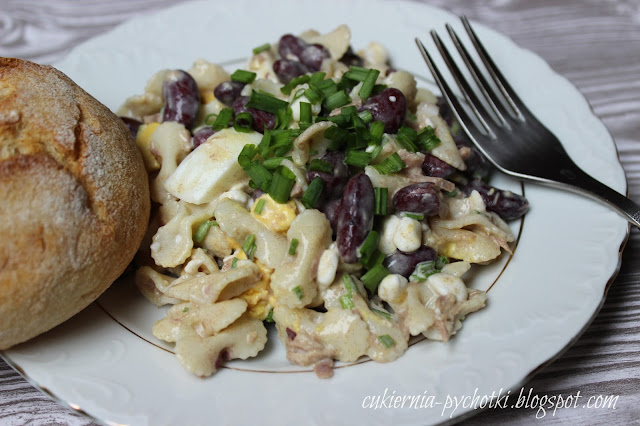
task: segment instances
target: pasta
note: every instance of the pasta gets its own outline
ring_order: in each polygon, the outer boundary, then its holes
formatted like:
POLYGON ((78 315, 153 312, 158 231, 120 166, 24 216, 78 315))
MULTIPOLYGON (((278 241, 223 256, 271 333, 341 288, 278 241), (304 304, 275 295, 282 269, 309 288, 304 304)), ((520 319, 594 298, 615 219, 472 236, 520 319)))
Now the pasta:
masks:
POLYGON ((187 370, 201 377, 213 375, 226 360, 256 357, 266 344, 268 323, 274 322, 290 363, 313 366, 319 377, 331 377, 333 361, 352 362, 366 355, 376 362, 390 362, 402 356, 412 335, 446 342, 461 329, 464 316, 485 307, 486 293, 468 288, 462 278, 472 263, 489 263, 508 250, 515 237, 499 213, 516 205, 521 213, 527 211, 527 200, 511 193, 495 198, 496 188, 470 184, 489 177, 485 159, 455 130, 455 123, 437 96, 418 86, 412 74, 389 66, 387 49, 375 41, 356 54, 351 47, 351 30, 344 24, 328 34, 308 31, 299 36, 285 34, 276 44, 258 47, 244 69, 229 73, 217 65, 198 58, 189 71, 162 70, 150 79, 143 94, 130 97, 118 112, 140 125, 132 128, 149 173, 155 210, 150 247, 143 247, 135 281, 141 293, 156 306, 171 306, 151 330, 156 338, 175 344, 176 357, 187 370), (507 197, 511 204, 505 207, 495 201, 507 197))

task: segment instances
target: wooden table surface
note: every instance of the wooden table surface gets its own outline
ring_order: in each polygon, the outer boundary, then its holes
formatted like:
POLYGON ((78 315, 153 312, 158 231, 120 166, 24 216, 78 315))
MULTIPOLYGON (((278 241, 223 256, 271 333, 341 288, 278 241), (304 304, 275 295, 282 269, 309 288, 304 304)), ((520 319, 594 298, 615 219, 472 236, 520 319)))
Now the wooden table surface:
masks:
MULTIPOLYGON (((425 2, 477 20, 511 37, 516 43, 537 53, 581 90, 614 137, 628 180, 630 197, 640 202, 640 0, 425 0, 425 2)), ((584 396, 610 395, 619 396, 615 409, 565 409, 536 420, 536 411, 529 409, 499 409, 487 410, 464 422, 470 424, 546 424, 555 423, 578 424, 640 424, 640 233, 633 229, 623 255, 622 266, 601 311, 584 334, 573 346, 526 385, 539 395, 575 394, 579 391, 584 396)), ((52 63, 60 59, 75 45, 105 31, 130 18, 152 12, 180 2, 176 0, 0 0, 0 56, 18 57, 42 63, 52 63)), ((0 358, 0 425, 92 425, 91 421, 53 400, 29 384, 0 358)))

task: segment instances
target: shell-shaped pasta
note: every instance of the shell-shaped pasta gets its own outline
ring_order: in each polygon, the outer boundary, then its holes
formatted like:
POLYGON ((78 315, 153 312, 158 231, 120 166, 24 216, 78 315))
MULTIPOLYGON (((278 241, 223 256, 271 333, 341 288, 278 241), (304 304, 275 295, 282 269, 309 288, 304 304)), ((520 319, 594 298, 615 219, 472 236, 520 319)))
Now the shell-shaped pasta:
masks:
POLYGON ((223 199, 218 204, 215 213, 216 220, 221 229, 230 237, 239 242, 243 242, 247 236, 251 234, 255 235, 255 242, 256 246, 255 257, 261 261, 264 265, 270 268, 275 268, 281 264, 288 250, 288 245, 285 237, 271 232, 265 225, 254 218, 248 210, 238 203, 229 199, 223 199))
POLYGON ((195 332, 199 336, 204 338, 209 337, 229 326, 241 316, 247 310, 247 303, 242 299, 234 299, 211 304, 202 305, 189 302, 181 303, 174 305, 167 311, 167 315, 163 319, 156 321, 152 329, 153 336, 168 342, 174 342, 183 337, 191 335, 195 332))
POLYGON ((438 101, 438 97, 434 93, 429 90, 425 88, 419 87, 416 92, 415 101, 418 104, 423 103, 435 105, 438 101))
POLYGON ((289 240, 298 239, 297 253, 292 257, 288 257, 285 262, 276 268, 271 278, 271 285, 274 295, 279 302, 289 307, 302 307, 307 305, 313 300, 317 293, 317 286, 316 279, 318 262, 323 252, 331 243, 332 227, 324 214, 314 209, 309 209, 300 214, 292 223, 287 235, 289 240))
POLYGON ((269 80, 275 83, 280 83, 276 75, 273 71, 273 64, 276 59, 274 52, 271 50, 267 50, 255 55, 253 55, 248 62, 247 69, 257 74, 256 79, 262 79, 269 80))
POLYGON ((135 280, 136 286, 144 297, 156 306, 163 306, 169 304, 174 304, 182 302, 180 299, 166 296, 161 289, 168 288, 175 279, 175 278, 162 274, 147 266, 143 266, 136 271, 135 280))
POLYGON ((167 295, 176 298, 201 304, 210 304, 218 301, 227 300, 239 295, 253 286, 261 277, 258 266, 254 263, 249 261, 238 261, 236 269, 230 269, 207 275, 199 275, 185 280, 170 287, 166 292, 167 295))
POLYGON ((215 203, 200 205, 194 205, 179 200, 177 212, 164 226, 160 227, 153 237, 151 247, 151 254, 156 264, 166 268, 181 265, 190 256, 193 245, 192 233, 195 226, 203 221, 212 217, 215 203))
POLYGON ((339 308, 330 310, 326 313, 321 313, 307 308, 289 308, 283 305, 279 305, 274 308, 274 318, 280 339, 284 344, 287 351, 287 359, 294 364, 305 366, 310 365, 327 358, 339 360, 345 362, 352 362, 365 355, 369 347, 370 333, 366 323, 356 314, 350 311, 339 308))
POLYGON ((423 128, 429 125, 434 128, 435 136, 439 138, 441 142, 438 146, 431 150, 431 154, 443 161, 460 170, 466 170, 466 166, 451 135, 447 124, 439 115, 439 111, 437 106, 433 104, 422 103, 417 106, 416 113, 419 127, 423 128))
POLYGON ((424 236, 426 243, 445 256, 473 263, 485 262, 494 259, 500 255, 501 249, 510 250, 508 243, 514 241, 514 236, 507 224, 496 215, 486 212, 485 206, 481 196, 474 190, 469 197, 459 199, 453 198, 448 199, 449 211, 449 216, 443 219, 439 218, 433 218, 429 220, 430 231, 425 232, 424 236))
POLYGON ((128 98, 122 106, 116 111, 119 116, 131 117, 143 121, 144 117, 158 113, 164 105, 164 101, 162 97, 151 93, 146 93, 141 95, 134 95, 128 98))
POLYGON ((267 331, 261 320, 241 318, 228 327, 211 337, 203 338, 195 334, 183 338, 176 341, 175 352, 180 363, 189 371, 198 376, 203 377, 209 376, 216 372, 224 359, 245 359, 256 356, 265 346, 267 339, 267 331))
POLYGON ((196 60, 188 71, 195 81, 201 93, 207 91, 211 91, 219 84, 230 79, 229 74, 221 66, 209 62, 201 58, 196 60))
POLYGON ((308 43, 313 44, 317 43, 323 45, 330 53, 332 59, 339 60, 348 50, 351 40, 351 32, 348 26, 343 24, 332 31, 328 33, 320 35, 312 35, 307 32, 304 36, 304 40, 308 43))
POLYGON ((233 250, 229 239, 225 233, 221 230, 219 226, 212 226, 209 230, 201 245, 213 255, 217 257, 222 258, 229 256, 233 250))
POLYGON ((185 264, 183 271, 184 274, 194 275, 201 273, 211 274, 220 271, 216 263, 204 250, 200 248, 195 248, 192 252, 191 256, 185 264))
POLYGON ((158 174, 151 184, 151 199, 159 203, 163 203, 171 197, 164 185, 169 176, 175 171, 179 164, 192 149, 191 142, 191 134, 183 125, 177 122, 166 122, 159 125, 153 133, 151 140, 151 151, 161 162, 161 168, 158 174))
POLYGON ((329 121, 320 121, 310 126, 295 139, 292 152, 292 158, 294 163, 299 166, 303 166, 308 162, 310 157, 309 153, 312 148, 318 151, 319 156, 325 152, 329 142, 324 136, 325 131, 330 127, 335 126, 335 124, 329 121))
POLYGON ((376 65, 386 65, 389 59, 388 51, 385 46, 378 42, 372 41, 362 50, 358 51, 359 56, 363 58, 367 67, 370 67, 376 65))

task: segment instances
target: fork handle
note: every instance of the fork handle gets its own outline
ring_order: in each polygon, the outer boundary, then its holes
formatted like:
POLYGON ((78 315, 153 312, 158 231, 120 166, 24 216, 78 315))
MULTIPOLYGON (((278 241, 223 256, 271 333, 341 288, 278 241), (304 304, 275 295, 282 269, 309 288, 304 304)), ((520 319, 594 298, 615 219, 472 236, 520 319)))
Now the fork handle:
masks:
MULTIPOLYGON (((560 175, 557 180, 563 188, 571 190, 587 196, 608 206, 619 213, 632 224, 640 229, 640 205, 592 177, 574 164, 572 168, 564 167, 558 170, 560 175)), ((547 182, 554 187, 555 182, 547 182)))

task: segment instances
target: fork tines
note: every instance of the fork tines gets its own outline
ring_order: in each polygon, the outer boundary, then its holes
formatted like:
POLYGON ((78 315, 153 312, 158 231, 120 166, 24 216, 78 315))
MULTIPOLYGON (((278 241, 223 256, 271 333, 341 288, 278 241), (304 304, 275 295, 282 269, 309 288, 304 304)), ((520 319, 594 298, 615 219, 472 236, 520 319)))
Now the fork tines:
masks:
MULTIPOLYGON (((484 102, 479 97, 476 90, 472 88, 439 36, 435 31, 431 29, 431 35, 437 48, 472 112, 474 117, 470 117, 465 108, 456 96, 420 40, 416 37, 416 42, 445 99, 452 109, 466 133, 477 141, 481 139, 486 143, 497 140, 502 130, 511 130, 513 126, 526 120, 536 120, 532 116, 501 73, 477 36, 467 18, 463 16, 461 20, 466 31, 479 56, 497 88, 500 96, 491 86, 451 25, 446 24, 446 28, 469 72, 475 81, 484 102), (487 111, 485 104, 489 106, 492 114, 487 111), (474 123, 474 118, 476 123, 480 124, 481 130, 474 123)), ((487 157, 493 157, 480 147, 487 157)))

